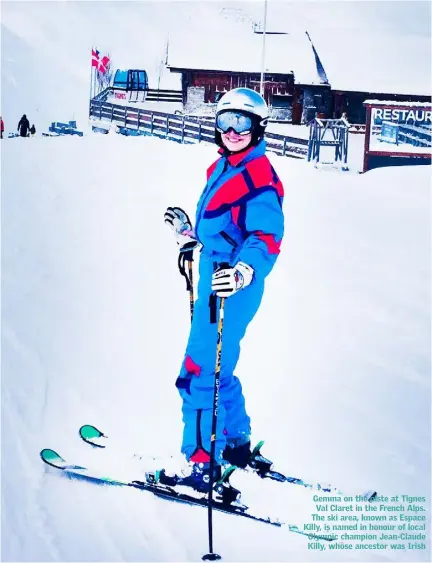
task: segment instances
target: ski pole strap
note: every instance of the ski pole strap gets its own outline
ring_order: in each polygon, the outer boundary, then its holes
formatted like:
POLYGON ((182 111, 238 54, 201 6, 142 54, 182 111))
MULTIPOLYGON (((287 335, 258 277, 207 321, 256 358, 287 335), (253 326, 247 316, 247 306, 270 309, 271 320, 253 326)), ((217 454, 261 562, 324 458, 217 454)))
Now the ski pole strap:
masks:
POLYGON ((194 311, 194 301, 193 280, 193 263, 192 261, 188 261, 188 271, 189 273, 188 278, 190 287, 189 292, 190 310, 191 322, 193 321, 194 311))
POLYGON ((192 286, 191 281, 186 271, 185 262, 193 262, 193 249, 188 251, 179 253, 178 262, 178 268, 181 275, 185 277, 186 281, 186 290, 189 291, 193 290, 192 286))
POLYGON ((210 320, 210 324, 216 324, 217 320, 217 298, 216 294, 212 293, 211 293, 209 297, 210 320))

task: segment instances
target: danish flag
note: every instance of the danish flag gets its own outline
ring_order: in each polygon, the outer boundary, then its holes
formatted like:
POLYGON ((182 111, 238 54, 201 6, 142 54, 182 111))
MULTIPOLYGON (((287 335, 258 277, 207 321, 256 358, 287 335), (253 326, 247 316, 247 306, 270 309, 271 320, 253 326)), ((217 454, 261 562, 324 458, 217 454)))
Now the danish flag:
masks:
POLYGON ((104 57, 100 58, 100 51, 96 49, 92 49, 92 67, 96 67, 97 70, 103 74, 105 74, 107 70, 108 65, 111 59, 107 56, 102 56, 104 57))

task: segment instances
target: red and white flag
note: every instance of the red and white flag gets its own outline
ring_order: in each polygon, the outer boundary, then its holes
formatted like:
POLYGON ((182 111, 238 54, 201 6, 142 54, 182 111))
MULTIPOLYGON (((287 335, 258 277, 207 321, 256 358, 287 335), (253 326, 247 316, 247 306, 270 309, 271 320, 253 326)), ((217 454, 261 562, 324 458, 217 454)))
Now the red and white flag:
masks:
POLYGON ((110 60, 109 56, 104 56, 100 59, 100 53, 101 52, 96 49, 92 49, 92 67, 95 67, 100 73, 105 74, 107 70, 110 60))
POLYGON ((99 67, 99 51, 96 49, 92 49, 92 67, 100 68, 99 67))
POLYGON ((101 60, 99 66, 99 71, 104 74, 106 73, 110 60, 111 59, 107 56, 103 56, 101 60))

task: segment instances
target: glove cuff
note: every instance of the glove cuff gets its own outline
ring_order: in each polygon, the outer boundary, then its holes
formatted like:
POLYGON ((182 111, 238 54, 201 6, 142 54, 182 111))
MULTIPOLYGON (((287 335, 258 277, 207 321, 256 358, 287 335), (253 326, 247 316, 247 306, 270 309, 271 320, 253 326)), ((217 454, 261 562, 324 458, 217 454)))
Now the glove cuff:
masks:
POLYGON ((254 270, 252 267, 245 263, 240 261, 236 264, 235 268, 241 275, 243 279, 243 282, 240 287, 245 287, 249 285, 252 281, 254 274, 254 270))

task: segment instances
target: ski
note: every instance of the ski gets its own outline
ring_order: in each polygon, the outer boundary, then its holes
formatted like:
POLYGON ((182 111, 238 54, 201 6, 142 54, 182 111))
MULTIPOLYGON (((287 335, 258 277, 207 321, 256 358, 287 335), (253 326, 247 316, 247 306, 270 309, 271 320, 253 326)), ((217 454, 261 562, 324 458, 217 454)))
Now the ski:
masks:
MULTIPOLYGON (((45 464, 59 470, 64 474, 72 478, 81 479, 97 484, 104 485, 131 487, 143 491, 147 491, 160 498, 174 502, 203 507, 208 507, 208 498, 203 494, 196 497, 179 491, 172 487, 168 487, 160 484, 137 480, 128 480, 117 478, 81 465, 71 464, 59 455, 56 451, 47 448, 40 451, 40 457, 45 464)), ((238 502, 229 504, 221 502, 217 496, 213 501, 213 509, 225 513, 244 517, 259 522, 286 529, 290 532, 302 535, 312 540, 333 541, 336 537, 329 535, 324 535, 302 530, 297 526, 269 516, 263 517, 250 511, 249 507, 238 502)))
MULTIPOLYGON (((308 482, 300 478, 291 476, 272 470, 272 462, 262 457, 260 451, 265 441, 260 441, 255 447, 252 452, 251 459, 251 468, 260 478, 297 485, 314 491, 326 493, 331 493, 339 495, 345 494, 337 487, 319 482, 308 482)), ((93 425, 83 425, 79 430, 79 434, 82 440, 89 444, 98 448, 105 448, 109 443, 109 437, 93 425)), ((360 493, 365 501, 372 501, 377 495, 377 491, 371 490, 360 493)), ((134 454, 130 457, 137 459, 144 459, 144 455, 134 454)))

